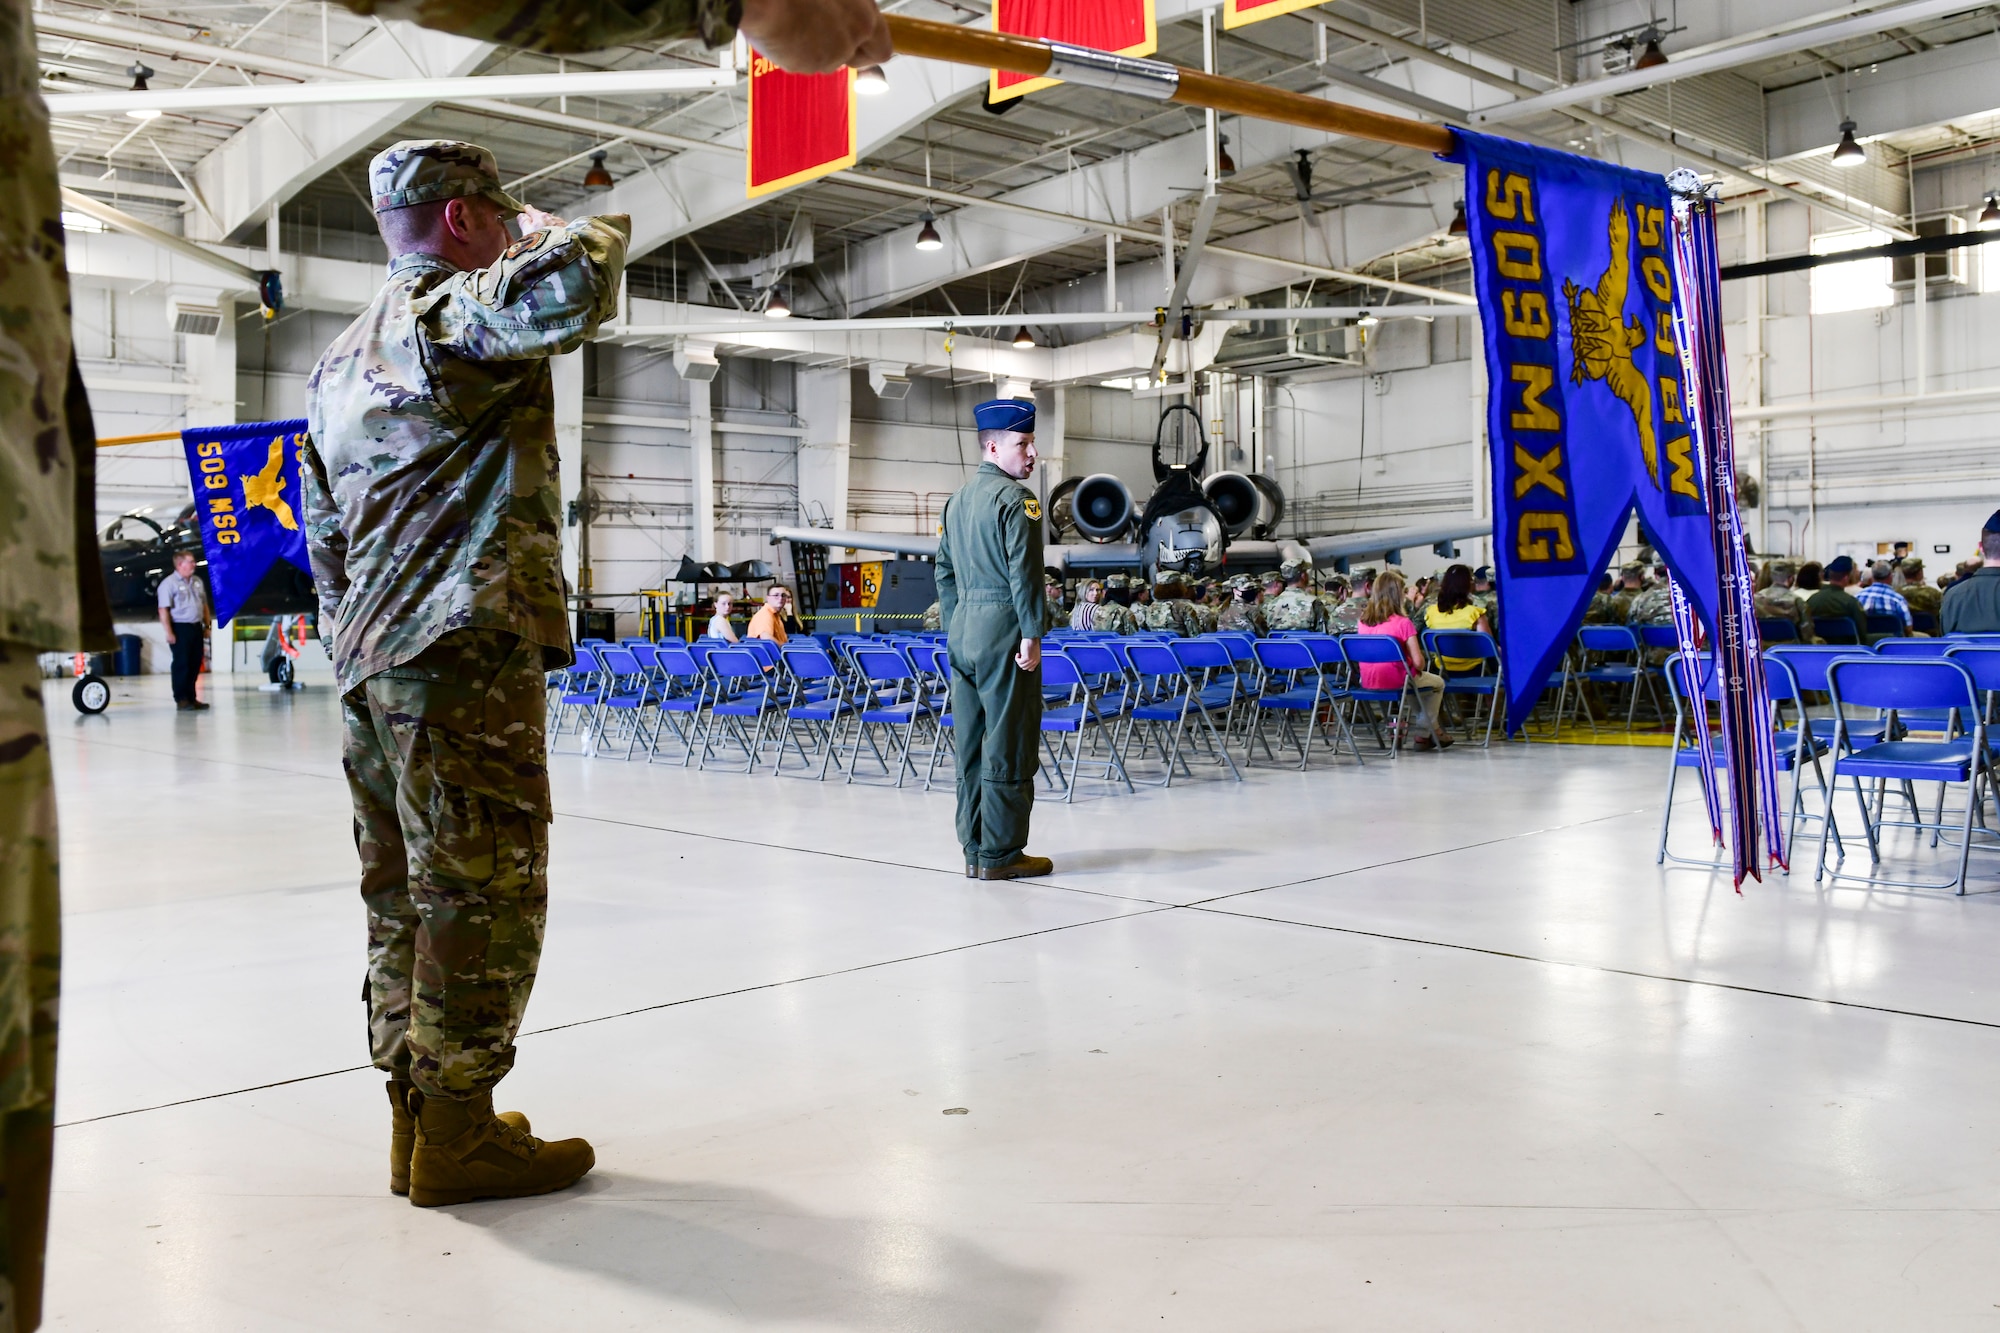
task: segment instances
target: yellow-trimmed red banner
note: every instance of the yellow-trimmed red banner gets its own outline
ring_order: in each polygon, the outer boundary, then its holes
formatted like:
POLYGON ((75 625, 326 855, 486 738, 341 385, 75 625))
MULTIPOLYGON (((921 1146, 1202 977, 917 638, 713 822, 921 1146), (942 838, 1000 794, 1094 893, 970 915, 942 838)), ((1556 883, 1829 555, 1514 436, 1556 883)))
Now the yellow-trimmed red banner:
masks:
POLYGON ((748 96, 749 112, 745 186, 750 197, 771 193, 853 165, 857 161, 855 89, 851 67, 823 74, 797 74, 784 71, 754 49, 751 54, 748 96))
POLYGON ((1317 6, 1323 0, 1223 0, 1223 24, 1226 29, 1237 28, 1270 18, 1317 6))
MULTIPOLYGON (((991 11, 994 32, 1042 40, 1061 41, 1130 56, 1149 56, 1158 49, 1154 0, 996 0, 991 11)), ((989 100, 996 103, 1056 84, 1061 80, 993 70, 989 77, 989 100)))

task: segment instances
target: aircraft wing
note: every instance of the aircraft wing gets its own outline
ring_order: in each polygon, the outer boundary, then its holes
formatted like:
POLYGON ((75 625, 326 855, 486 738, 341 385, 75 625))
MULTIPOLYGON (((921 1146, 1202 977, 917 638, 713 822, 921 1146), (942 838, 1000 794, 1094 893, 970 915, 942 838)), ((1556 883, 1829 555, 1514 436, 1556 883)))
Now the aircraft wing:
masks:
MULTIPOLYGON (((1239 566, 1260 567, 1307 555, 1318 565, 1338 559, 1371 556, 1442 545, 1449 542, 1490 535, 1491 521, 1469 517, 1425 526, 1375 530, 1299 540, 1260 541, 1238 540, 1228 544, 1229 563, 1239 566)), ((939 543, 935 536, 784 526, 772 528, 772 542, 795 542, 934 558, 939 543)), ((1138 568, 1141 548, 1135 543, 1073 543, 1045 547, 1045 563, 1056 568, 1083 570, 1138 568)))

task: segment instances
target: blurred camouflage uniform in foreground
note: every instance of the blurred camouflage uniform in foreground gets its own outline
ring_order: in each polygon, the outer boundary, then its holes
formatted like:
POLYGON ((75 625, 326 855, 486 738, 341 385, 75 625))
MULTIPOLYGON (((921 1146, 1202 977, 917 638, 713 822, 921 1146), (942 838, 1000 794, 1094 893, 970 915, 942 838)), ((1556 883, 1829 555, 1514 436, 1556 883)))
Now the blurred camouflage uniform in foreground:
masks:
MULTIPOLYGON (((369 915, 369 1026, 374 1063, 432 1098, 467 1099, 489 1090, 512 1067, 513 1043, 535 975, 545 919, 549 799, 545 764, 545 671, 571 661, 560 560, 559 487, 549 357, 580 346, 612 312, 630 226, 625 217, 586 218, 526 235, 487 268, 467 273, 422 252, 396 256, 378 298, 324 353, 307 387, 311 442, 302 453, 307 534, 346 718, 345 754, 369 915)), ((423 141, 394 145, 370 165, 377 210, 483 193, 508 208, 491 155, 470 145, 423 141)))
POLYGON ((11 184, 0 196, 0 1333, 21 1333, 39 1326, 49 1190, 60 964, 57 820, 38 658, 40 651, 111 648, 111 625, 95 538, 95 432, 73 353, 58 182, 28 0, 0 0, 0 165, 11 184))

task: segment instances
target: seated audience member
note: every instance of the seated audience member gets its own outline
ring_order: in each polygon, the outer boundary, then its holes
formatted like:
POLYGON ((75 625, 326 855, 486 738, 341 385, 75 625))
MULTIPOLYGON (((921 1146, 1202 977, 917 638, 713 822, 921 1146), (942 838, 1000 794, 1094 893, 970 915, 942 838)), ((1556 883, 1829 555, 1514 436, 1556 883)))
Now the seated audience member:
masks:
POLYGON ((1772 560, 1764 567, 1769 585, 1753 597, 1754 614, 1758 620, 1785 620, 1794 625, 1800 642, 1813 642, 1811 618, 1806 614, 1804 600, 1799 597, 1792 585, 1797 567, 1789 560, 1772 560))
POLYGON ((1608 570, 1600 574, 1596 591, 1585 613, 1583 624, 1600 624, 1615 623, 1619 618, 1619 612, 1613 597, 1615 580, 1613 574, 1608 570))
POLYGON ((714 612, 705 631, 708 636, 734 643, 740 641, 730 621, 730 613, 733 608, 733 597, 727 593, 719 593, 714 600, 714 612))
MULTIPOLYGON (((1439 726, 1438 709, 1444 683, 1441 677, 1424 669, 1424 658, 1418 645, 1415 628, 1405 612, 1406 590, 1402 574, 1391 568, 1377 577, 1366 605, 1360 612, 1358 630, 1359 634, 1390 637, 1401 645, 1403 662, 1362 663, 1359 671, 1363 689, 1399 691, 1408 680, 1420 705, 1424 733, 1413 740, 1414 749, 1427 750, 1450 746, 1452 742, 1439 726)), ((1405 716, 1404 726, 1414 733, 1417 729, 1405 716)))
POLYGON ((1858 578, 1852 557, 1842 555, 1827 563, 1823 570, 1823 586, 1807 600, 1806 611, 1815 621, 1845 619, 1852 621, 1859 642, 1864 644, 1872 641, 1866 626, 1866 614, 1860 603, 1847 590, 1858 578))
POLYGON ((1810 595, 1820 590, 1823 585, 1823 565, 1815 561, 1808 561, 1799 567, 1795 582, 1795 586, 1803 599, 1809 599, 1810 595))
POLYGON ((1218 614, 1217 628, 1222 631, 1263 635, 1265 631, 1264 621, 1257 604, 1258 590, 1255 580, 1246 575, 1238 575, 1230 579, 1231 599, 1218 614))
POLYGON ((784 622, 785 615, 790 596, 789 590, 780 585, 774 585, 768 592, 764 603, 752 617, 747 630, 748 637, 768 640, 782 645, 789 641, 784 622))
POLYGON ((1901 634, 1913 633, 1910 608, 1904 597, 1892 584, 1892 569, 1887 561, 1876 561, 1868 571, 1869 578, 1859 589, 1856 596, 1865 613, 1895 617, 1899 622, 1901 634))
POLYGON ((1979 568, 1956 581, 1943 595, 1940 626, 1945 633, 2000 633, 2000 510, 1986 520, 1979 544, 1982 560, 1979 568))
POLYGON ((1663 562, 1657 562, 1653 568, 1653 581, 1634 598, 1629 606, 1625 623, 1631 626, 1660 626, 1673 624, 1673 612, 1669 572, 1663 562))
MULTIPOLYGON (((1446 569, 1440 579, 1437 601, 1427 614, 1426 628, 1432 630, 1470 630, 1491 634, 1491 625, 1483 606, 1471 598, 1472 570, 1464 564, 1454 564, 1446 569)), ((1441 656, 1439 662, 1446 674, 1471 674, 1486 668, 1484 660, 1441 656)))
POLYGON ((1901 580, 1898 587, 1912 613, 1925 613, 1935 616, 1940 614, 1942 595, 1939 589, 1926 583, 1924 577, 1924 567, 1921 558, 1909 557, 1897 571, 1897 577, 1901 580))
POLYGON ((1069 618, 1069 628, 1084 631, 1098 630, 1097 620, 1104 596, 1104 584, 1098 580, 1092 579, 1084 582, 1080 589, 1078 601, 1069 618))

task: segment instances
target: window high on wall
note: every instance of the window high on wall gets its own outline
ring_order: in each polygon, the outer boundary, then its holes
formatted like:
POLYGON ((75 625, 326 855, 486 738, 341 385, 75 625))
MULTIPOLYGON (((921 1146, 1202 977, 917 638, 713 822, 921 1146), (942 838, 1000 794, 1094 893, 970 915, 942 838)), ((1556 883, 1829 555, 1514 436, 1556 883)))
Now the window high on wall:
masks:
MULTIPOLYGON (((1817 314, 1886 307, 1895 304, 1895 293, 1892 285, 1892 261, 1887 258, 1874 258, 1846 263, 1826 265, 1810 270, 1811 312, 1817 314)), ((1831 254, 1887 244, 1893 239, 1885 233, 1869 229, 1820 234, 1812 238, 1811 249, 1814 254, 1831 254)))

